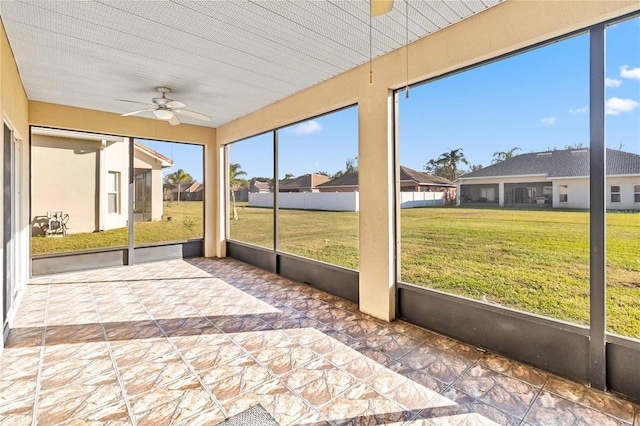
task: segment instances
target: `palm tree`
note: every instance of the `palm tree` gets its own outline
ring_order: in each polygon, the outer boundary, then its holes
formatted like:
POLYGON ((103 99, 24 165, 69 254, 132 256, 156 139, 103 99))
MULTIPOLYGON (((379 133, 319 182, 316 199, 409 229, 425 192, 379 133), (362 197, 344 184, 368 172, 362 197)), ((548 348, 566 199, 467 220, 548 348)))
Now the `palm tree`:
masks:
POLYGON ((431 159, 424 167, 425 171, 432 173, 439 176, 444 177, 452 181, 456 180, 458 178, 459 174, 458 164, 463 163, 468 165, 469 164, 462 151, 462 148, 458 148, 441 154, 437 159, 431 159))
POLYGON ((238 163, 229 163, 229 185, 232 199, 233 207, 233 220, 238 220, 238 218, 236 206, 235 191, 248 186, 247 180, 239 178, 239 176, 247 175, 247 173, 241 169, 241 165, 238 163))
POLYGON ((507 151, 499 151, 494 153, 492 163, 498 163, 513 157, 515 152, 521 150, 521 148, 519 147, 515 147, 507 151))
POLYGON ((181 185, 189 182, 193 182, 193 179, 191 175, 187 173, 182 169, 179 169, 175 172, 170 174, 165 177, 165 182, 177 188, 177 203, 180 204, 180 199, 181 185))

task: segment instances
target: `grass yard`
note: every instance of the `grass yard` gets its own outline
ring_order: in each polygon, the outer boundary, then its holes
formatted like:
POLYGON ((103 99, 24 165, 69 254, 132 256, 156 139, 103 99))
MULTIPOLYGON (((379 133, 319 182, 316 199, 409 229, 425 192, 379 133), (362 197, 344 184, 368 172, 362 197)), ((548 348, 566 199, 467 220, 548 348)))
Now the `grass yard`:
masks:
MULTIPOLYGON (((171 241, 178 241, 203 237, 203 201, 183 201, 178 204, 174 201, 171 206, 164 205, 164 217, 163 221, 135 222, 134 227, 134 244, 146 244, 171 241), (171 222, 166 219, 172 217, 171 222)), ((128 228, 119 228, 102 232, 70 234, 63 238, 49 238, 42 236, 32 237, 31 242, 32 255, 111 247, 128 246, 128 228)))
MULTIPOLYGON (((589 324, 589 221, 587 212, 580 211, 447 208, 402 209, 401 276, 403 281, 583 325, 589 324)), ((640 213, 621 213, 607 214, 607 273, 608 329, 619 334, 640 338, 640 213)), ((286 252, 356 269, 358 264, 358 244, 357 213, 281 210, 280 215, 280 250, 286 252)), ((238 221, 231 221, 231 237, 237 240, 272 248, 273 210, 253 208, 238 205, 238 221)))

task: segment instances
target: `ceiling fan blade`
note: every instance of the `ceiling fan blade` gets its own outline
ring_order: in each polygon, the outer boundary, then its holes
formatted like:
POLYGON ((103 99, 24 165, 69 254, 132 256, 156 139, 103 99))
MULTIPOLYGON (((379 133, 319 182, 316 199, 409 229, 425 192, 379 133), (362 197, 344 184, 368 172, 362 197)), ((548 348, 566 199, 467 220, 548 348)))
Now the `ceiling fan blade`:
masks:
POLYGON ((393 0, 370 0, 370 10, 371 16, 378 16, 387 13, 391 11, 393 6, 393 0))
POLYGON ((166 107, 174 109, 179 108, 183 108, 187 105, 179 101, 173 100, 166 102, 166 107))
POLYGON ((138 110, 122 114, 120 115, 123 116, 129 116, 137 114, 144 112, 153 111, 156 109, 154 108, 150 108, 146 109, 138 110))
POLYGON ((173 111, 180 114, 183 114, 191 117, 205 121, 211 121, 211 117, 200 113, 188 110, 181 109, 177 109, 173 111))
POLYGON ((146 102, 142 102, 130 100, 116 99, 116 101, 132 103, 149 106, 154 106, 156 105, 146 102))
POLYGON ((175 113, 174 113, 172 117, 168 120, 169 124, 173 126, 181 124, 180 123, 180 121, 175 113))

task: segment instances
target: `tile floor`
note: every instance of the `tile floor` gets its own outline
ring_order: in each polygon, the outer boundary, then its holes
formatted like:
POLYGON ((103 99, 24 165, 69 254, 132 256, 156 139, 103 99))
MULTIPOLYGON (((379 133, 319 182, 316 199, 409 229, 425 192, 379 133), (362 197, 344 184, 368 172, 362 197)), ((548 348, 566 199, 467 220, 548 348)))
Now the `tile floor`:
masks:
POLYGON ((368 424, 455 425, 640 425, 639 406, 401 322, 385 323, 358 312, 357 305, 232 260, 192 259, 69 274, 33 279, 23 299, 6 347, 0 359, 0 425, 213 425, 260 402, 281 425, 368 424))

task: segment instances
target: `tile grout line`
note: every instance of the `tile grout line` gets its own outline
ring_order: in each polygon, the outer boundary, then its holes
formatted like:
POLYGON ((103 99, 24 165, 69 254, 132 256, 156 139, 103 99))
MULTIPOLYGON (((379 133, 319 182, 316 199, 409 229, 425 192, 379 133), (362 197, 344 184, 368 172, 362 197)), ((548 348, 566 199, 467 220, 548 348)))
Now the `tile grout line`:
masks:
POLYGON ((44 314, 42 336, 38 368, 36 383, 32 420, 32 425, 38 425, 38 404, 40 395, 43 365, 46 339, 46 335, 51 291, 51 281, 50 278, 47 288, 47 296, 44 314))
MULTIPOLYGON (((275 373, 256 359, 253 354, 232 338, 227 336, 228 333, 216 326, 207 316, 203 315, 202 311, 190 303, 186 301, 185 297, 176 292, 172 287, 169 287, 174 294, 182 299, 189 306, 197 312, 204 319, 216 329, 220 331, 225 336, 237 347, 254 360, 259 366, 267 371, 271 377, 278 380, 288 391, 302 400, 304 404, 320 415, 320 417, 329 422, 320 410, 313 405, 305 398, 292 388, 275 373)), ((279 301, 272 299, 273 301, 297 312, 300 312, 279 301)), ((251 315, 260 321, 270 326, 271 324, 254 315, 251 315)), ((228 414, 220 402, 219 404, 227 418, 228 414)), ((306 413, 293 421, 298 420, 310 413, 306 413)), ((186 360, 184 360, 190 368, 191 370, 191 364, 186 360)), ((245 391, 249 391, 261 385, 258 385, 245 391)), ((270 329, 273 331, 282 331, 279 329, 270 329)), ((316 354, 324 358, 325 357, 312 350, 316 354)), ((221 280, 234 288, 236 287, 221 280)), ((294 341, 290 336, 286 336, 291 340, 294 341)), ((179 349, 177 349, 181 356, 182 358, 182 355, 179 349)), ((313 361, 308 361, 305 365, 313 361)), ((218 277, 214 277, 212 278, 219 279, 218 277)), ((196 376, 199 377, 199 376, 196 372, 196 376)), ((243 292, 243 290, 237 289, 243 292)), ((346 392, 346 390, 340 394, 346 392)), ((214 397, 217 402, 218 400, 214 397)))
MULTIPOLYGON (((211 398, 220 408, 225 418, 229 417, 227 412, 225 409, 215 396, 209 387, 203 381, 200 376, 188 360, 184 358, 183 354, 170 338, 154 316, 148 309, 145 303, 143 303, 135 292, 130 286, 130 283, 127 282, 127 287, 141 305, 147 314, 162 333, 165 338, 169 343, 192 374, 211 398)), ((216 329, 220 330, 214 325, 216 329)), ((167 285, 163 283, 163 285, 167 285)))
POLYGON ((99 307, 91 288, 91 284, 87 280, 87 286, 92 299, 100 327, 106 344, 110 359, 112 363, 118 384, 120 388, 125 405, 131 421, 132 426, 136 426, 137 422, 135 417, 121 376, 117 364, 116 360, 111 347, 111 343, 108 338, 100 313, 99 307))
POLYGON ((546 385, 548 382, 550 377, 548 375, 545 381, 540 387, 536 395, 533 399, 531 403, 525 412, 520 423, 520 425, 524 425, 526 422, 526 418, 541 395, 544 390, 546 385))
MULTIPOLYGON (((416 350, 425 343, 428 341, 426 340, 417 347, 400 357, 396 358, 385 353, 364 343, 367 337, 366 335, 359 338, 354 337, 343 331, 334 328, 335 322, 329 324, 307 314, 307 312, 296 308, 287 304, 290 299, 282 300, 276 299, 259 290, 254 290, 264 297, 268 297, 274 303, 264 302, 274 307, 274 305, 279 305, 298 313, 304 318, 308 320, 314 321, 327 327, 331 331, 343 334, 350 339, 362 344, 368 349, 371 350, 376 351, 396 362, 401 358, 416 350)), ((365 379, 362 379, 330 362, 326 357, 327 354, 320 354, 308 348, 332 365, 352 377, 355 381, 354 385, 353 385, 336 395, 328 401, 319 406, 323 407, 345 394, 356 385, 363 385, 369 387, 385 399, 396 402, 382 393, 367 383, 366 379, 368 379, 384 368, 389 368, 382 364, 380 369, 377 370, 365 379)), ((326 418, 320 409, 312 405, 302 395, 280 379, 284 386, 288 389, 295 395, 299 397, 310 407, 320 414, 320 416, 326 420, 326 418)), ((402 404, 395 402, 398 404, 410 412, 415 411, 408 421, 412 420, 425 410, 412 410, 402 404)), ((365 354, 361 353, 360 351, 341 341, 337 341, 342 345, 377 363, 377 362, 365 354)), ((336 308, 349 314, 354 314, 348 310, 341 307, 336 308)), ((322 300, 327 306, 332 307, 331 303, 322 300)), ((371 318, 363 317, 362 319, 371 321, 371 318)), ((253 297, 258 297, 254 294, 246 293, 253 297)), ((334 422, 327 420, 331 425, 334 422)), ((436 394, 431 400, 435 399, 437 396, 436 394)), ((238 288, 232 284, 228 284, 236 288, 238 288)), ((286 283, 281 285, 287 287, 286 283)), ((310 361, 304 364, 305 365, 313 361, 310 361)), ((444 389, 448 389, 451 385, 450 385, 444 389)), ((312 295, 309 297, 315 299, 312 295)), ((270 323, 266 321, 265 322, 270 325, 270 323)), ((326 336, 324 332, 321 333, 326 336)), ((299 289, 294 290, 299 291, 299 289)), ((333 353, 334 351, 329 352, 333 353)))

